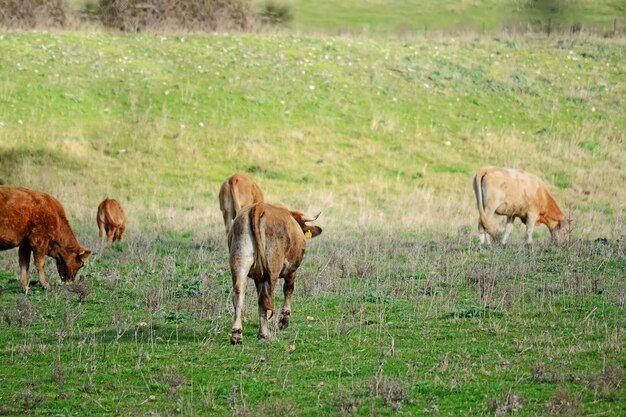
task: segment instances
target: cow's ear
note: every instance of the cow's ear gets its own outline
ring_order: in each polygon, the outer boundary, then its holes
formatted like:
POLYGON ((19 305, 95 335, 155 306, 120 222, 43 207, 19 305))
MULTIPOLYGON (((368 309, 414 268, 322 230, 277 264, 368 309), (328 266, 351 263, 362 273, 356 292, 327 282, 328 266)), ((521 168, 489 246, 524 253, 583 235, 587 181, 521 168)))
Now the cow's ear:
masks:
POLYGON ((84 262, 85 261, 91 256, 92 253, 93 252, 85 248, 81 248, 80 250, 79 248, 78 255, 79 259, 84 262))
POLYGON ((322 229, 320 227, 316 226, 306 226, 302 228, 306 238, 313 238, 318 236, 322 233, 322 229))

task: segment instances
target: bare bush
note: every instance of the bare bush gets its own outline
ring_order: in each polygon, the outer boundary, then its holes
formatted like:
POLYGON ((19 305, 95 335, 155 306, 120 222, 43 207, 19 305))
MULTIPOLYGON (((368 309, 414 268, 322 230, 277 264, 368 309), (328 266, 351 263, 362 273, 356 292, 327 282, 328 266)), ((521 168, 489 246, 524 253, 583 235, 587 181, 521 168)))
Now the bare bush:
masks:
POLYGON ((93 281, 89 280, 89 281, 78 280, 80 281, 75 281, 71 283, 67 286, 68 291, 74 293, 78 296, 78 300, 80 303, 84 303, 92 292, 93 290, 93 281))
POLYGON ((127 32, 174 30, 201 31, 199 32, 222 30, 247 30, 253 25, 253 14, 246 0, 99 0, 97 5, 92 4, 85 9, 88 15, 97 17, 104 26, 127 32))
POLYGON ((271 25, 283 25, 289 23, 293 18, 293 16, 290 4, 279 2, 272 0, 268 0, 263 6, 259 14, 260 16, 261 22, 271 25))
POLYGON ((30 29, 40 27, 65 27, 69 21, 70 9, 66 0, 0 0, 0 27, 17 28, 25 28, 30 29))
POLYGON ((21 297, 16 300, 16 307, 14 311, 9 311, 7 310, 3 311, 3 319, 8 326, 26 327, 39 314, 33 302, 26 297, 21 297))

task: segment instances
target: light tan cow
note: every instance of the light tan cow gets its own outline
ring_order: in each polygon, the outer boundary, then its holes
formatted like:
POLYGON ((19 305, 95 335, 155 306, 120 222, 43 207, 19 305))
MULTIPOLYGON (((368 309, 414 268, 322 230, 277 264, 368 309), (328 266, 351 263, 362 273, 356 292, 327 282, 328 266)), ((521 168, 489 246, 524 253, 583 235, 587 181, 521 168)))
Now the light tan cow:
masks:
POLYGON ((124 211, 118 201, 114 199, 105 198, 98 207, 97 214, 97 222, 102 242, 107 238, 109 243, 118 240, 122 242, 126 226, 126 219, 124 211))
POLYGON ((274 314, 273 291, 279 278, 284 278, 283 290, 285 298, 279 319, 279 329, 288 327, 291 311, 291 298, 295 286, 296 272, 302 261, 306 247, 306 237, 315 237, 323 233, 319 226, 310 226, 305 223, 316 220, 319 215, 310 218, 299 212, 289 210, 282 206, 263 203, 258 203, 242 209, 235 219, 228 237, 230 256, 230 263, 233 285, 232 300, 235 311, 233 325, 230 336, 231 343, 235 344, 243 342, 241 317, 243 308, 247 276, 255 281, 258 298, 259 321, 258 338, 269 338, 268 322, 274 314))
POLYGON ((480 235, 480 244, 489 243, 494 234, 491 224, 493 214, 506 216, 507 220, 502 244, 506 244, 512 229, 515 218, 519 218, 526 224, 527 232, 527 244, 532 243, 532 236, 535 225, 541 222, 547 226, 555 243, 560 244, 567 242, 570 230, 570 224, 549 192, 545 183, 537 176, 531 173, 507 168, 490 167, 481 168, 474 178, 473 183, 479 214, 478 228, 480 235))
POLYGON ((254 180, 248 176, 240 173, 236 173, 224 181, 220 189, 219 195, 220 209, 223 215, 224 223, 227 235, 231 227, 232 223, 240 209, 245 206, 257 203, 264 201, 263 194, 261 190, 254 180))

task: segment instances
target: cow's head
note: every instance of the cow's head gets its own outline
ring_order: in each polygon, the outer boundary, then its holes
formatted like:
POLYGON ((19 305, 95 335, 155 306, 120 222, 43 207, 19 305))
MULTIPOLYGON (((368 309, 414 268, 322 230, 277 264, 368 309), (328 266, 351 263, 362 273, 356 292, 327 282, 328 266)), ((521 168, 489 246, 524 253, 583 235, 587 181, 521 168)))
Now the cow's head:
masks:
POLYGON ((565 245, 570 242, 571 233, 573 226, 573 219, 561 219, 557 224, 551 231, 552 238, 556 244, 561 245, 565 245))
POLYGON ((321 212, 316 215, 317 216, 311 217, 306 216, 302 213, 297 211, 290 211, 292 217, 297 221, 301 228, 306 238, 311 238, 316 237, 322 233, 322 229, 318 226, 310 226, 305 223, 310 222, 317 220, 316 219, 320 216, 321 212))
POLYGON ((63 282, 73 281, 79 269, 83 266, 85 261, 89 258, 92 253, 91 251, 80 246, 78 250, 69 250, 61 251, 60 256, 55 257, 58 272, 63 282))

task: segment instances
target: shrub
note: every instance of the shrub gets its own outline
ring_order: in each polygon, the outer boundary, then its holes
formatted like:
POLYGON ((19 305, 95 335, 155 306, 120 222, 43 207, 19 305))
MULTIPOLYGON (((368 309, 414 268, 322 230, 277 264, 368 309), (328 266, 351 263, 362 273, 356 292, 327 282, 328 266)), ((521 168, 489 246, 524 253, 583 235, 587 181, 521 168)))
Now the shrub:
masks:
POLYGON ((0 27, 17 28, 26 28, 30 29, 38 27, 65 27, 68 22, 68 18, 70 14, 70 10, 66 0, 0 0, 0 27))
POLYGON ((91 4, 85 8, 85 14, 96 18, 101 21, 104 26, 127 32, 170 30, 205 31, 226 30, 245 30, 250 28, 253 23, 252 13, 248 4, 245 0, 99 0, 97 5, 91 4))
POLYGON ((273 0, 268 0, 263 6, 259 14, 261 22, 272 25, 283 25, 289 23, 293 19, 293 15, 291 9, 291 5, 284 3, 277 2, 273 0))

